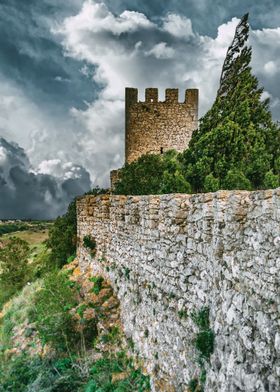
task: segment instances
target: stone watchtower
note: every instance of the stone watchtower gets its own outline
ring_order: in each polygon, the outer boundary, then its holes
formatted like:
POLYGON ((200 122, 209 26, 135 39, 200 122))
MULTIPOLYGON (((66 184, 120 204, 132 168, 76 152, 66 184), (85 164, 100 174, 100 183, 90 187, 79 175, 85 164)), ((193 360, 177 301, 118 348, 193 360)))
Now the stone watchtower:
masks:
POLYGON ((146 153, 159 154, 171 149, 182 151, 187 148, 193 132, 198 126, 198 89, 186 90, 184 103, 179 103, 178 89, 166 89, 165 101, 161 102, 158 101, 158 89, 154 88, 148 88, 145 92, 145 102, 138 102, 138 90, 133 88, 126 88, 125 107, 125 157, 126 163, 130 163, 146 153))
MULTIPOLYGON (((145 91, 145 102, 138 101, 138 89, 134 88, 126 88, 125 93, 125 162, 130 163, 145 154, 160 154, 172 149, 179 151, 183 151, 187 148, 193 132, 198 126, 198 89, 187 89, 185 93, 185 101, 179 104, 179 93, 178 89, 166 89, 165 96, 165 101, 158 101, 158 89, 154 88, 147 88, 145 91)), ((111 172, 111 185, 113 187, 118 178, 119 173, 118 169, 111 172)))

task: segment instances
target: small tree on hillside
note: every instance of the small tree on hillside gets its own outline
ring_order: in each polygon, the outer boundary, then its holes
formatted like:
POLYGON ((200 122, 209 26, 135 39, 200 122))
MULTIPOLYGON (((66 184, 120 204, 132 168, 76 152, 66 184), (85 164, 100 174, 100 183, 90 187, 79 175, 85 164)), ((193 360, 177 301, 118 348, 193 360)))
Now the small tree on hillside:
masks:
POLYGON ((28 279, 29 271, 28 258, 30 253, 30 249, 28 243, 20 238, 12 237, 0 250, 0 288, 1 286, 0 295, 0 306, 8 299, 26 284, 28 279))
POLYGON ((280 152, 280 137, 279 126, 272 122, 271 114, 268 108, 269 100, 262 100, 263 89, 258 87, 258 79, 252 75, 250 64, 252 53, 251 47, 246 46, 249 34, 248 13, 241 20, 237 27, 233 41, 227 52, 222 71, 216 99, 212 107, 201 120, 199 130, 195 131, 189 146, 189 149, 185 151, 183 158, 187 181, 191 183, 193 191, 214 191, 218 189, 249 189, 273 187, 279 186, 280 152))

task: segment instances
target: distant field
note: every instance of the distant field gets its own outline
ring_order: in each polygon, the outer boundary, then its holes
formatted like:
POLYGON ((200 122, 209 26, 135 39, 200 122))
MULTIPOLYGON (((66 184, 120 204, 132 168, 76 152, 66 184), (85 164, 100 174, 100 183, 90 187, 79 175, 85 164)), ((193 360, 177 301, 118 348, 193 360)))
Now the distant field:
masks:
POLYGON ((41 231, 25 230, 27 231, 19 231, 7 234, 2 235, 1 240, 5 241, 4 242, 8 239, 12 237, 17 237, 28 242, 31 247, 36 247, 48 238, 48 231, 49 230, 45 229, 41 231))
POLYGON ((48 237, 49 228, 51 227, 52 223, 50 222, 5 222, 0 224, 0 241, 0 245, 5 246, 5 242, 6 244, 10 238, 15 237, 19 238, 25 241, 29 244, 30 248, 30 255, 29 259, 31 263, 37 260, 37 256, 38 257, 46 251, 46 246, 44 242, 48 237), (1 234, 1 233, 6 232, 5 234, 1 234), (2 232, 1 231, 2 227, 2 232))
POLYGON ((8 222, 0 222, 0 242, 3 246, 11 237, 17 237, 25 241, 29 244, 30 248, 30 261, 34 260, 35 257, 45 250, 45 246, 44 242, 48 237, 49 228, 50 228, 53 222, 31 222, 13 221, 8 222))

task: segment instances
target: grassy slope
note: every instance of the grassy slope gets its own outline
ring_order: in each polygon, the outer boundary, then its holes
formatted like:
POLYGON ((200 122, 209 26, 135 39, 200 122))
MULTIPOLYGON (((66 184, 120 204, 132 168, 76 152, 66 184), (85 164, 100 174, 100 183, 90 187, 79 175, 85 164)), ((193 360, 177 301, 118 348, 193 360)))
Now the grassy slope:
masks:
MULTIPOLYGON (((73 317, 82 327, 89 317, 96 317, 99 332, 89 348, 82 354, 78 352, 69 358, 65 352, 62 356, 53 351, 49 358, 48 349, 41 340, 36 325, 36 316, 37 312, 34 300, 35 293, 41 290, 44 284, 45 274, 22 289, 5 305, 0 317, 0 392, 16 391, 21 392, 33 391, 64 392, 93 392, 97 391, 102 392, 142 392, 149 391, 149 382, 148 377, 144 376, 139 368, 135 368, 126 353, 128 346, 124 335, 121 329, 117 299, 114 297, 112 289, 104 282, 98 289, 93 290, 95 284, 90 275, 82 274, 77 265, 77 260, 65 267, 69 272, 70 284, 79 287, 81 297, 76 309, 72 309, 73 317), (46 390, 43 384, 46 383, 46 390)), ((1 241, 3 245, 11 236, 16 236, 28 242, 30 246, 30 261, 36 270, 43 259, 42 255, 47 252, 44 242, 48 237, 48 228, 38 229, 36 225, 28 230, 11 233, 1 236, 1 241)), ((53 333, 57 333, 56 329, 53 333)))

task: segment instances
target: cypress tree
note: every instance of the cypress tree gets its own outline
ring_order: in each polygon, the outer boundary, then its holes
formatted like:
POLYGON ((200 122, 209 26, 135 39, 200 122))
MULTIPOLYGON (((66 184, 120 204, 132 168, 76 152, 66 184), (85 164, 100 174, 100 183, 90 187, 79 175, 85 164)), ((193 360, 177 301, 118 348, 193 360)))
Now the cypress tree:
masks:
POLYGON ((194 133, 188 149, 183 154, 184 167, 187 181, 191 184, 194 192, 207 191, 215 191, 219 189, 254 189, 276 187, 280 185, 280 137, 279 126, 273 122, 269 108, 269 99, 262 100, 263 88, 258 87, 258 80, 252 73, 250 65, 253 50, 247 44, 249 33, 248 13, 241 20, 236 29, 234 39, 228 49, 223 66, 216 98, 212 107, 200 121, 200 128, 194 133))

